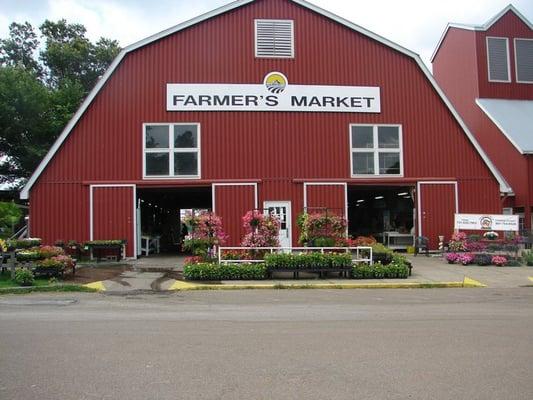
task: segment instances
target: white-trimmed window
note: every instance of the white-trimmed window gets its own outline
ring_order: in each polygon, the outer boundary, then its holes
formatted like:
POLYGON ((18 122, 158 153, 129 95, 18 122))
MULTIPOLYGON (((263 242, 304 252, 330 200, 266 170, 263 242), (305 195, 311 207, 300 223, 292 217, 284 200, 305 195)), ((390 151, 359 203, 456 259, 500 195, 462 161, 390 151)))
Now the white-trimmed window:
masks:
POLYGON ((273 20, 257 19, 255 22, 255 56, 259 58, 294 58, 294 21, 290 20, 273 20))
POLYGON ((402 130, 400 125, 350 125, 351 168, 351 173, 352 177, 393 176, 403 176, 402 130))
POLYGON ((509 48, 508 38, 498 37, 486 37, 487 45, 488 78, 490 82, 510 82, 510 71, 509 48))
POLYGON ((152 123, 147 123, 143 125, 143 178, 200 178, 200 128, 199 124, 189 123, 176 123, 172 124, 152 123))
POLYGON ((533 83, 533 39, 524 39, 514 38, 515 54, 516 81, 519 83, 533 83))

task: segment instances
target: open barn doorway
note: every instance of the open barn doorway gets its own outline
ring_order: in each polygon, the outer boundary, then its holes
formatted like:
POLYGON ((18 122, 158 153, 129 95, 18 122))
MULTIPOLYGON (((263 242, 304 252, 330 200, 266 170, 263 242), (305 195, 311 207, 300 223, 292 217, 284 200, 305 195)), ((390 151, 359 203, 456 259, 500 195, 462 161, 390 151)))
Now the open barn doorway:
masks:
POLYGON ((376 240, 385 244, 390 248, 406 250, 408 246, 412 246, 414 241, 415 233, 414 187, 406 186, 348 186, 348 230, 351 237, 364 236, 373 236, 376 240))
POLYGON ((138 256, 148 256, 156 254, 181 254, 183 238, 187 233, 182 223, 182 217, 186 211, 199 212, 203 210, 212 210, 212 188, 208 187, 166 188, 137 188, 137 250, 138 256))

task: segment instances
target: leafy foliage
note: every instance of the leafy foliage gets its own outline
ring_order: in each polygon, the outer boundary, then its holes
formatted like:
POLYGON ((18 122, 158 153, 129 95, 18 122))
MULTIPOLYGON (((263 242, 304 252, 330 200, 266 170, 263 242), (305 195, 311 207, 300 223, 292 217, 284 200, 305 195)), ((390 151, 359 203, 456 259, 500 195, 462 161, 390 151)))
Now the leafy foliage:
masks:
POLYGON ((33 285, 34 281, 34 276, 31 270, 23 268, 17 268, 15 272, 14 281, 21 286, 29 286, 33 285))
POLYGON ((267 254, 265 257, 265 264, 269 270, 285 269, 302 270, 325 269, 331 268, 334 269, 339 268, 350 267, 352 264, 352 258, 350 253, 341 253, 343 254, 330 253, 308 252, 310 253, 298 254, 285 253, 267 254))
POLYGON ((321 212, 303 213, 298 216, 297 223, 300 229, 300 235, 299 242, 303 244, 307 242, 310 246, 323 247, 317 243, 317 239, 321 244, 325 238, 332 239, 326 243, 346 242, 346 229, 347 223, 344 217, 329 213, 325 211, 321 212))
POLYGON ((237 280, 261 280, 266 278, 266 268, 264 264, 226 264, 204 263, 199 263, 195 264, 185 265, 183 274, 186 280, 202 281, 237 280))
POLYGON ((22 184, 20 179, 28 178, 85 97, 105 71, 119 51, 118 42, 103 38, 94 43, 85 37, 86 30, 81 24, 69 24, 64 20, 54 22, 46 20, 39 29, 44 39, 44 45, 38 55, 39 42, 36 32, 30 23, 12 23, 9 28, 9 37, 0 40, 0 125, 2 129, 0 140, 0 183, 22 184))
POLYGON ((0 202, 0 228, 7 231, 11 231, 12 226, 16 225, 19 221, 22 216, 22 212, 16 204, 12 202, 0 202))

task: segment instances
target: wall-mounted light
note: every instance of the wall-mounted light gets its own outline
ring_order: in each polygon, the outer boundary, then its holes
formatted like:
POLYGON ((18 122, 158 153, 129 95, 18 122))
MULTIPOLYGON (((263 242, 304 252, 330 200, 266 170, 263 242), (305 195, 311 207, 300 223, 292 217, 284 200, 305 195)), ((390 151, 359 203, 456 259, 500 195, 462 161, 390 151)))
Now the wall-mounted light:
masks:
POLYGON ((377 196, 373 199, 378 200, 384 199, 384 196, 377 196))

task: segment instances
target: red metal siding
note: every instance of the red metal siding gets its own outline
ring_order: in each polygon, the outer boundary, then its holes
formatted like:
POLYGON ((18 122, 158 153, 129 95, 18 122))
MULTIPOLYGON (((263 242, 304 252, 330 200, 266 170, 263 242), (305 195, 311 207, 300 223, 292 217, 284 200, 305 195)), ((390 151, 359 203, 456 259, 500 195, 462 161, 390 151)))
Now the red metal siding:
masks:
POLYGON ((43 239, 43 243, 51 245, 57 240, 61 240, 65 241, 74 240, 81 242, 89 240, 89 192, 88 187, 75 183, 43 183, 33 187, 30 204, 30 235, 34 237, 39 237, 43 239))
POLYGON ((422 235, 428 238, 430 243, 430 248, 434 249, 438 249, 438 236, 443 235, 448 242, 454 229, 455 199, 455 188, 453 184, 422 184, 418 195, 421 196, 421 208, 420 212, 422 225, 422 235))
MULTIPOLYGON (((269 187, 285 190, 279 197, 297 202, 302 200, 301 184, 293 184, 294 188, 265 182, 298 179, 348 179, 350 175, 349 123, 397 123, 403 126, 404 174, 406 178, 424 176, 492 180, 491 174, 414 60, 367 37, 313 12, 286 0, 259 0, 250 4, 189 28, 128 54, 101 91, 41 176, 35 186, 51 183, 78 183, 89 181, 123 182, 142 180, 142 123, 147 122, 200 122, 202 138, 202 179, 261 179, 265 181, 264 199, 269 200, 269 187), (166 112, 166 83, 260 83, 267 73, 274 70, 281 71, 288 77, 289 83, 302 84, 380 86, 383 111, 379 114, 268 112, 166 112), (253 22, 255 18, 286 18, 295 20, 296 57, 292 59, 255 59, 253 52, 253 22)), ((31 209, 35 214, 51 212, 49 204, 38 199, 39 207, 31 209)), ((41 195, 35 188, 31 193, 32 202, 41 195)), ((88 211, 81 208, 77 221, 85 217, 88 211)), ((74 196, 75 205, 80 198, 74 196)), ((61 218, 55 212, 53 218, 61 218)))
POLYGON ((229 238, 225 245, 228 246, 239 246, 240 243, 245 233, 242 222, 242 218, 246 212, 255 209, 255 191, 253 186, 241 186, 215 186, 214 191, 215 199, 214 210, 217 215, 221 217, 224 229, 229 238))
POLYGON ((468 126, 472 125, 477 115, 476 110, 472 110, 471 104, 473 99, 478 98, 478 75, 476 51, 476 37, 474 31, 467 30, 450 27, 443 42, 433 61, 433 75, 447 96, 457 109, 468 126))
POLYGON ((93 240, 127 239, 126 252, 126 257, 134 257, 134 244, 135 238, 134 233, 134 212, 133 187, 95 187, 93 190, 93 240))
POLYGON ((509 11, 491 27, 486 31, 476 32, 476 36, 478 60, 479 90, 479 97, 484 98, 525 99, 533 99, 533 85, 527 84, 516 83, 514 38, 533 38, 533 31, 518 17, 513 12, 509 11), (486 36, 505 37, 509 39, 509 47, 511 74, 511 83, 497 83, 488 81, 488 70, 486 40, 486 36))
POLYGON ((502 205, 501 200, 499 197, 499 186, 490 180, 470 180, 466 179, 458 181, 459 212, 464 213, 501 214, 502 210, 502 205))
POLYGON ((345 190, 345 186, 337 185, 307 185, 307 207, 311 210, 316 207, 322 208, 323 207, 327 208, 329 212, 334 213, 338 215, 345 216, 346 199, 345 190))

